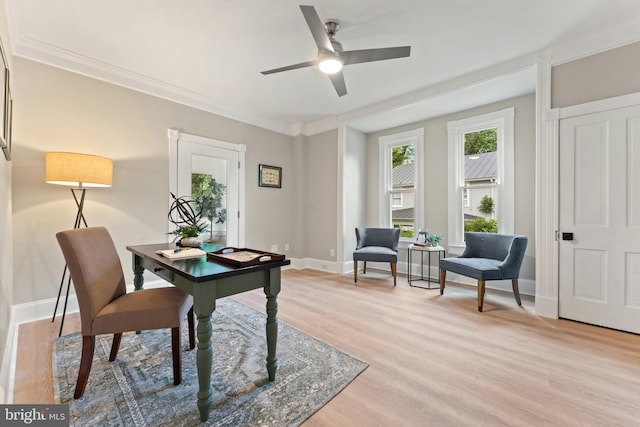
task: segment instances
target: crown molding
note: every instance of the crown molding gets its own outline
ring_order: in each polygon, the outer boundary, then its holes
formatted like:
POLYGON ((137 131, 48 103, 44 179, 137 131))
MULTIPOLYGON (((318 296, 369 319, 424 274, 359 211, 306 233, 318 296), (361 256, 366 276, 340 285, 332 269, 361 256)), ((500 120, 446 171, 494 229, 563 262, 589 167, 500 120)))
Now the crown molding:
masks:
POLYGON ((550 47, 551 55, 551 64, 555 66, 570 62, 599 53, 620 47, 625 45, 640 41, 640 16, 632 15, 628 15, 625 20, 617 21, 615 24, 601 27, 594 31, 589 32, 573 38, 565 42, 556 44, 550 47))
POLYGON ((293 136, 296 129, 294 125, 248 113, 246 109, 239 108, 182 87, 139 73, 132 72, 102 61, 79 55, 46 43, 27 38, 20 34, 13 39, 13 55, 120 86, 149 95, 218 115, 286 135, 293 136))

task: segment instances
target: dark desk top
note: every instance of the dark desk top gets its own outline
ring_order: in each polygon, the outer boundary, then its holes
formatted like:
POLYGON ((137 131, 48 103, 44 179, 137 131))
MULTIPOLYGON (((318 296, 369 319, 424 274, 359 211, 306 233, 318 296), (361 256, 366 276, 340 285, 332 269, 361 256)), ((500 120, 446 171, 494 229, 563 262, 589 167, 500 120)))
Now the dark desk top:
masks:
MULTIPOLYGON (((209 260, 205 257, 177 260, 171 260, 161 255, 156 254, 156 251, 176 248, 175 244, 166 244, 155 244, 127 246, 127 250, 141 257, 151 259, 167 269, 196 283, 209 281, 242 274, 265 270, 290 264, 290 260, 286 259, 281 261, 270 262, 259 265, 246 267, 235 267, 230 265, 214 262, 209 260)), ((217 245, 205 243, 200 247, 206 252, 212 252, 223 248, 217 245)))

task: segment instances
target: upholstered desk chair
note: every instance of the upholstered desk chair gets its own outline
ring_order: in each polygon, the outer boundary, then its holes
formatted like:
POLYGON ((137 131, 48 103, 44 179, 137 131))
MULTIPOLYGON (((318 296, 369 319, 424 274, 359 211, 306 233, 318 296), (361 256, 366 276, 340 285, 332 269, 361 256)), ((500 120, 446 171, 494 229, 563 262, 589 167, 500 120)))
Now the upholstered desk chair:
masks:
POLYGON ((76 400, 83 395, 92 365, 96 335, 105 334, 114 334, 109 361, 114 361, 117 355, 123 332, 130 331, 171 328, 172 334, 173 374, 175 386, 181 383, 181 359, 180 330, 181 320, 188 314, 190 349, 195 348, 195 340, 193 320, 192 297, 175 287, 157 288, 126 293, 126 289, 123 271, 115 246, 108 231, 102 227, 92 227, 65 231, 57 233, 56 237, 61 248, 72 278, 79 304, 81 320, 81 330, 83 338, 81 361, 74 396, 76 400))
POLYGON ((353 253, 354 269, 354 280, 357 284, 358 261, 364 261, 363 274, 366 274, 366 262, 389 262, 394 282, 394 286, 396 286, 398 251, 398 247, 400 232, 400 228, 376 228, 356 227, 355 231, 357 242, 357 247, 353 253))
POLYGON ((440 270, 440 294, 443 294, 445 286, 446 272, 450 271, 465 276, 477 279, 478 311, 482 313, 485 290, 485 282, 491 280, 500 280, 511 279, 514 296, 518 305, 521 305, 518 282, 520 269, 525 253, 528 241, 526 236, 519 235, 473 232, 465 232, 465 239, 466 248, 459 257, 441 259, 439 264, 440 270))

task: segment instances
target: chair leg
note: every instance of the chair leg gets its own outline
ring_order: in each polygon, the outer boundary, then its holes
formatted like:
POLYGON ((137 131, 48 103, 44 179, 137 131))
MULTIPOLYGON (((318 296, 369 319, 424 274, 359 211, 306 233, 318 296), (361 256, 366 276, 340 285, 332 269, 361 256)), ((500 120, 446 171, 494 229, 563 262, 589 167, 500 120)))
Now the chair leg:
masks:
POLYGON ((114 334, 109 361, 112 362, 116 359, 120 344, 121 343, 122 333, 118 333, 114 334))
POLYGON ((481 312, 483 311, 483 303, 485 291, 485 281, 483 280, 478 280, 478 286, 477 284, 478 290, 478 311, 481 312))
POLYGON ((354 260, 354 282, 357 283, 357 279, 358 265, 358 261, 354 260))
POLYGON ((176 327, 171 329, 172 335, 172 349, 173 367, 174 385, 179 385, 181 382, 181 360, 180 337, 180 327, 176 327))
POLYGON ((446 270, 442 269, 440 269, 439 279, 440 289, 440 295, 444 295, 443 294, 445 288, 446 270))
POLYGON ((368 262, 364 261, 363 268, 363 274, 366 274, 366 267, 367 263, 368 262))
POLYGON ((189 350, 193 350, 195 347, 195 334, 194 317, 194 313, 193 306, 192 306, 188 313, 187 318, 188 325, 189 339, 189 350))
POLYGON ((95 336, 83 336, 82 353, 80 366, 74 395, 74 400, 82 397, 86 387, 92 364, 95 344, 95 336))
POLYGON ((519 292, 518 281, 518 279, 512 279, 512 286, 514 294, 516 300, 518 305, 521 306, 521 300, 519 292))
POLYGON ((397 263, 390 263, 391 265, 391 269, 394 281, 394 288, 396 285, 397 267, 397 263))

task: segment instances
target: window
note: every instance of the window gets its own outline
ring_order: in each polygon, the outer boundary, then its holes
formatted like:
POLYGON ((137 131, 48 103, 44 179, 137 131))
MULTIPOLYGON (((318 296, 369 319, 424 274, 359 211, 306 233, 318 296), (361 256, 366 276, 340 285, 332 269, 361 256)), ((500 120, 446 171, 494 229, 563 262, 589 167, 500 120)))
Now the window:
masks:
POLYGON ((506 233, 514 233, 514 108, 509 108, 504 110, 448 123, 449 201, 449 241, 451 246, 464 247, 464 231, 482 231, 506 233))
POLYGON ((424 129, 420 128, 415 130, 387 136, 379 137, 379 163, 380 167, 379 190, 379 226, 384 227, 395 227, 401 229, 401 239, 413 240, 418 228, 423 228, 423 188, 424 175, 423 171, 424 155, 423 147, 424 143, 424 129))

